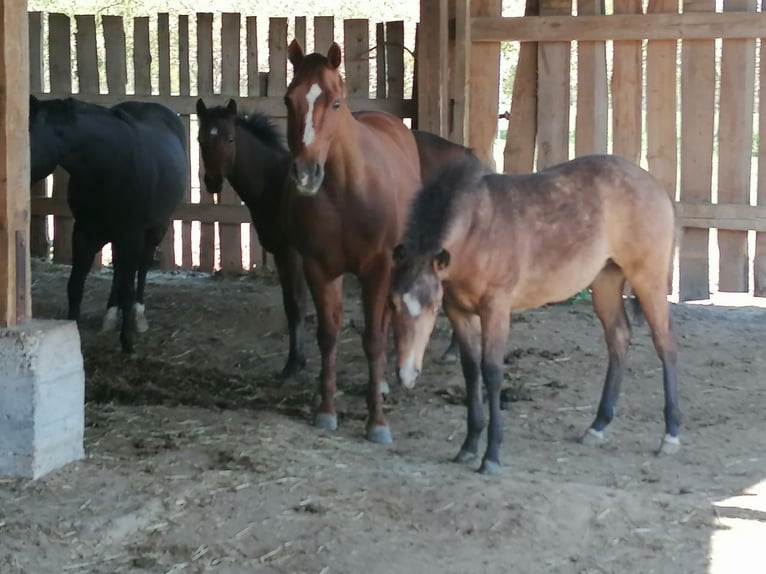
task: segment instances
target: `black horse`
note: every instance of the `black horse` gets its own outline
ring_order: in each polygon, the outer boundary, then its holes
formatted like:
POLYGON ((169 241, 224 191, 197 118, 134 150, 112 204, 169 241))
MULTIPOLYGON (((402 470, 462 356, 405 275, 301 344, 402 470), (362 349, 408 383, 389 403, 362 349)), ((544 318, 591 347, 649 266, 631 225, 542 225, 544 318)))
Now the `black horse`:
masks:
POLYGON ((96 253, 108 242, 112 243, 114 275, 105 324, 116 321, 118 306, 123 316, 120 337, 123 351, 130 353, 133 349, 132 326, 145 331, 144 300, 146 273, 152 261, 155 249, 166 233, 172 214, 184 196, 188 182, 187 139, 184 127, 177 114, 168 107, 156 103, 128 102, 109 108, 82 102, 72 98, 41 100, 30 97, 31 176, 33 182, 46 177, 59 165, 69 173, 68 202, 74 218, 72 238, 72 269, 68 284, 68 319, 79 319, 84 283, 96 253))

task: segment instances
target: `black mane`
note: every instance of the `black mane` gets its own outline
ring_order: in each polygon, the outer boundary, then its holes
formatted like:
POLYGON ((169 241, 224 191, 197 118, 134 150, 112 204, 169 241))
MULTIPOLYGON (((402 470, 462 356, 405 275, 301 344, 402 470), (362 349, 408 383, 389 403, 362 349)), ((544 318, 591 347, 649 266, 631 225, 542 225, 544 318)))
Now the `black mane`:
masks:
POLYGON ((242 114, 238 115, 236 121, 237 125, 242 127, 257 138, 267 146, 287 151, 287 148, 283 137, 274 123, 265 114, 258 112, 253 112, 249 114, 242 114))
POLYGON ((424 184, 414 198, 402 242, 407 252, 413 254, 437 254, 442 248, 442 243, 455 213, 453 209, 458 197, 465 193, 469 193, 477 189, 479 180, 490 171, 475 156, 469 155, 461 160, 451 163, 436 171, 424 184))

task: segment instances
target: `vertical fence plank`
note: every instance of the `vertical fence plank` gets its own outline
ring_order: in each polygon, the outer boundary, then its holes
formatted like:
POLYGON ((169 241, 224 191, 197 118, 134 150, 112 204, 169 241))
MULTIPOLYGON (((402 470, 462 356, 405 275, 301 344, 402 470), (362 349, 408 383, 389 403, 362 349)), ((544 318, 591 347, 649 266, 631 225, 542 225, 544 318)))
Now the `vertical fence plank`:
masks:
POLYGON ((147 95, 151 94, 151 59, 150 40, 149 17, 135 17, 134 22, 133 57, 134 69, 134 89, 136 95, 147 95))
MULTIPOLYGON (((418 67, 418 89, 415 95, 417 103, 417 128, 443 136, 447 136, 446 115, 448 78, 447 74, 448 48, 448 13, 446 0, 421 0, 419 34, 415 57, 423 64, 418 67)), ((345 38, 347 47, 349 39, 345 38)))
MULTIPOLYGON (((676 40, 650 40, 647 46, 647 92, 646 96, 647 120, 647 159, 649 169, 665 188, 672 199, 676 198, 677 174, 677 100, 676 91, 678 83, 677 66, 678 44, 676 40)), ((678 13, 678 0, 649 0, 648 13, 678 13)))
MULTIPOLYGON (((718 180, 718 203, 749 204, 752 155, 752 136, 754 103, 755 39, 723 39, 718 144, 719 161, 718 180)), ((718 230, 719 253, 719 291, 748 292, 748 233, 744 231, 718 230)), ((728 0, 724 5, 724 11, 756 11, 756 0, 728 0)))
MULTIPOLYGON (((257 20, 256 16, 247 16, 246 21, 247 73, 247 92, 249 96, 254 96, 267 95, 261 91, 261 84, 259 76, 257 20)), ((258 270, 261 266, 266 264, 266 254, 259 241, 254 225, 250 222, 249 226, 250 242, 250 264, 249 269, 254 269, 258 270)))
MULTIPOLYGON (((479 158, 490 166, 494 166, 494 143, 497 135, 499 95, 500 42, 495 43, 478 43, 472 46, 470 61, 470 77, 471 95, 469 106, 470 127, 468 141, 468 145, 473 148, 479 158)), ((470 4, 471 16, 500 16, 502 12, 502 0, 472 0, 470 4)))
POLYGON ((385 24, 381 22, 376 24, 376 38, 375 47, 376 71, 376 98, 382 99, 387 97, 386 66, 386 54, 387 48, 385 34, 385 24))
POLYGON ((470 0, 453 0, 455 12, 454 58, 450 80, 452 93, 450 104, 451 121, 449 137, 451 141, 466 146, 469 128, 470 82, 469 77, 469 64, 472 44, 470 29, 470 0))
MULTIPOLYGON (((640 161, 642 142, 642 60, 641 41, 615 41, 613 52, 612 98, 613 112, 613 153, 624 157, 636 163, 640 161)), ((614 9, 616 14, 642 14, 642 0, 624 0, 615 4, 614 9)))
POLYGON ((344 23, 344 50, 346 94, 347 98, 369 98, 369 21, 365 19, 346 19, 344 23))
MULTIPOLYGON (((213 13, 197 13, 197 29, 198 93, 201 97, 213 95, 213 13)), ((200 234, 200 269, 204 271, 213 271, 215 263, 215 228, 213 223, 202 223, 200 234)), ((213 203, 212 196, 206 191, 203 179, 204 167, 200 161, 199 169, 200 203, 213 203)))
POLYGON ((387 94, 389 98, 404 99, 404 44, 405 38, 403 21, 394 21, 385 23, 386 30, 385 35, 388 44, 385 51, 386 55, 386 70, 387 94))
POLYGON ((305 51, 306 49, 306 40, 307 42, 306 26, 307 24, 305 16, 295 16, 295 31, 294 38, 298 40, 305 51))
MULTIPOLYGON (((39 93, 43 91, 44 67, 43 62, 43 21, 41 12, 29 12, 28 17, 29 41, 29 60, 30 64, 29 75, 30 92, 39 93)), ((32 257, 39 257, 48 258, 49 248, 45 216, 32 215, 30 219, 30 253, 32 257)), ((47 183, 44 179, 31 185, 30 193, 32 197, 47 197, 47 183)))
MULTIPOLYGON (((48 25, 49 29, 49 51, 50 85, 52 93, 63 93, 68 94, 72 92, 72 86, 70 20, 67 15, 51 13, 49 17, 48 25)), ((71 264, 71 241, 73 221, 71 217, 58 216, 54 217, 53 262, 71 264)), ((52 194, 54 198, 67 199, 68 178, 67 173, 60 167, 53 172, 53 189, 52 194)))
MULTIPOLYGON (((239 71, 240 59, 240 15, 236 13, 223 13, 221 24, 221 51, 222 55, 221 70, 221 90, 223 94, 235 95, 239 93, 240 75, 239 71)), ((226 273, 240 273, 242 269, 241 236, 241 226, 237 224, 219 224, 221 270, 226 273)), ((226 182, 219 197, 219 202, 223 204, 234 204, 241 205, 239 198, 229 184, 226 182)))
POLYGON ((269 36, 268 40, 269 50, 269 60, 268 96, 279 96, 284 94, 287 86, 287 29, 288 23, 287 18, 269 18, 269 36))
MULTIPOLYGON (((171 96, 170 32, 169 19, 169 13, 158 13, 157 41, 158 51, 158 82, 159 94, 163 96, 171 96)), ((174 223, 172 220, 169 227, 158 248, 157 259, 160 269, 166 270, 175 268, 175 234, 174 223)))
MULTIPOLYGON (((190 96, 190 65, 189 42, 189 19, 187 15, 179 15, 178 20, 178 49, 179 71, 179 94, 183 96, 190 96)), ((182 221, 181 226, 181 264, 183 268, 189 269, 193 268, 192 247, 192 226, 190 221, 182 221)), ((189 168, 187 175, 187 184, 185 202, 191 202, 191 146, 196 144, 196 139, 190 138, 190 118, 188 114, 181 117, 187 136, 187 157, 189 168)))
MULTIPOLYGON (((607 112, 608 104, 605 42, 581 42, 577 43, 578 55, 578 73, 576 122, 575 131, 575 155, 580 156, 590 154, 607 152, 607 112)), ((578 15, 604 15, 604 0, 578 0, 578 15)))
MULTIPOLYGON (((766 207, 766 42, 762 39, 760 43, 759 64, 759 140, 757 196, 757 205, 766 207)), ((766 232, 757 232, 754 259, 754 295, 758 297, 766 297, 766 232)), ((766 10, 766 0, 761 0, 761 11, 766 10)))
POLYGON ((104 40, 107 84, 108 90, 110 95, 124 95, 126 92, 127 74, 126 61, 126 46, 123 19, 121 16, 110 16, 106 15, 102 17, 102 24, 104 32, 104 40))
POLYGON ((334 16, 318 16, 314 18, 314 51, 319 53, 326 54, 334 39, 334 16))
MULTIPOLYGON (((503 172, 508 173, 529 173, 533 171, 534 165, 535 144, 537 132, 537 114, 538 50, 538 42, 525 42, 520 45, 519 56, 513 88, 511 106, 506 141, 503 154, 503 172)), ((539 16, 539 0, 526 0, 525 15, 530 16, 539 16)))
MULTIPOLYGON (((682 202, 709 203, 711 199, 715 78, 715 40, 684 40, 682 46, 681 114, 681 149, 680 196, 682 202)), ((706 299, 710 295, 708 250, 709 233, 707 229, 684 228, 679 257, 679 283, 681 300, 706 299)), ((715 10, 715 0, 684 0, 683 12, 715 10)))
MULTIPOLYGON (((537 169, 543 169, 568 159, 569 135, 570 81, 570 42, 546 42, 538 44, 538 138, 538 150, 537 169)), ((540 15, 569 15, 572 11, 572 0, 540 0, 540 15)))

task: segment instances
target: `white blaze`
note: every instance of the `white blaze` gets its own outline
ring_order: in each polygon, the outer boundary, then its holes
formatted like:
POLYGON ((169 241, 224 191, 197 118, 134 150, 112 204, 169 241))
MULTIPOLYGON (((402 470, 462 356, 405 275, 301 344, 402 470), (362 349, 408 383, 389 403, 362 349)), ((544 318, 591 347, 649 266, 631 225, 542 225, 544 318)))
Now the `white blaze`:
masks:
POLYGON ((321 88, 315 82, 311 87, 307 93, 308 110, 306 114, 303 141, 304 145, 308 146, 312 144, 315 138, 315 132, 313 122, 313 117, 314 105, 316 100, 322 92, 321 88))
POLYGON ((411 389, 413 388, 418 377, 419 373, 415 367, 415 359, 414 352, 411 351, 406 362, 399 370, 399 377, 401 382, 406 388, 411 389))
POLYGON ((402 300, 406 307, 411 317, 415 318, 419 316, 422 311, 422 307, 420 303, 416 297, 409 293, 405 293, 402 297, 402 300))

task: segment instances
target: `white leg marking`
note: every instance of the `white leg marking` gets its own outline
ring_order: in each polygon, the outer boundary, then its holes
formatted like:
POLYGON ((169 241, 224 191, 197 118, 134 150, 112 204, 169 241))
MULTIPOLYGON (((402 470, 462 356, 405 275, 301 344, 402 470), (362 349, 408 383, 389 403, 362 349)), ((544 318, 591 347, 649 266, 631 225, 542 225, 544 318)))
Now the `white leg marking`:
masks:
POLYGON ((306 96, 308 104, 308 109, 305 120, 305 125, 304 129, 303 142, 306 147, 312 144, 315 138, 315 131, 313 123, 313 115, 314 105, 316 100, 322 92, 321 88, 315 83, 310 88, 306 96))
POLYGON ((140 303, 135 303, 134 306, 135 326, 135 330, 140 333, 146 332, 149 328, 148 323, 145 316, 145 305, 140 303))
POLYGON ((405 293, 402 297, 402 300, 406 307, 411 317, 415 318, 419 316, 422 311, 422 307, 420 303, 416 297, 409 293, 405 293))
POLYGON ((104 316, 102 323, 102 331, 112 331, 117 328, 118 320, 118 307, 114 306, 108 308, 104 316))

